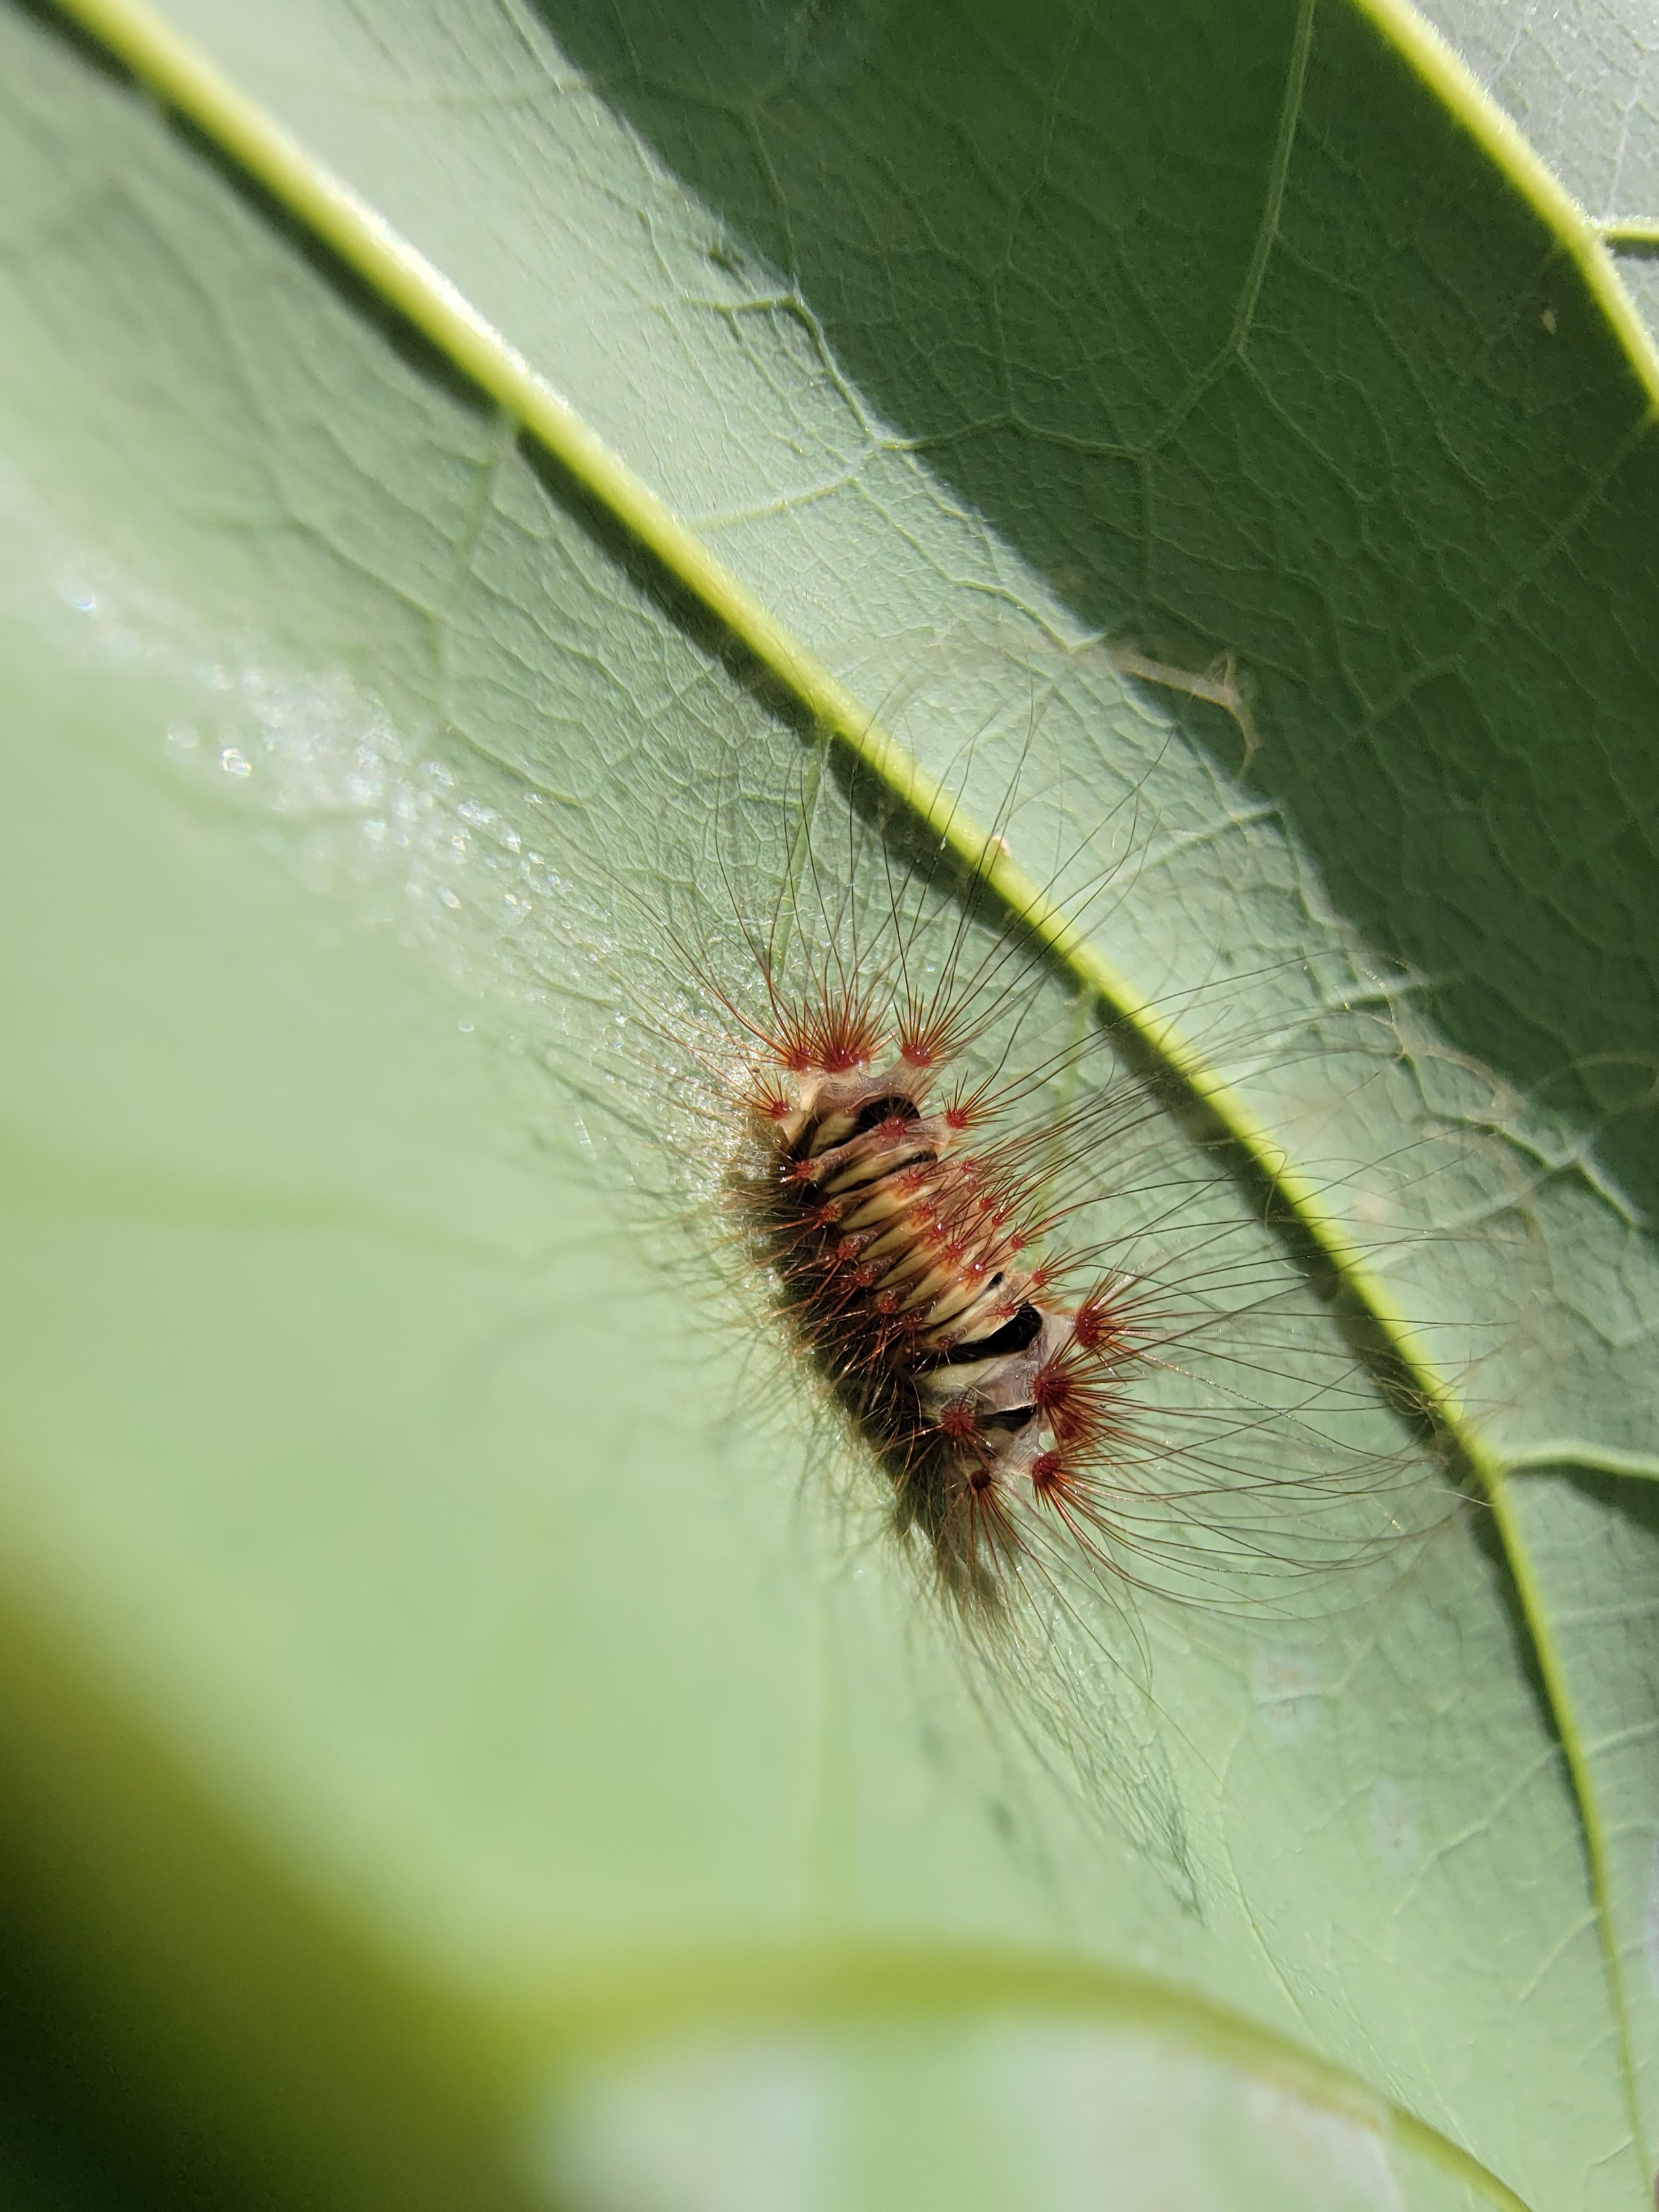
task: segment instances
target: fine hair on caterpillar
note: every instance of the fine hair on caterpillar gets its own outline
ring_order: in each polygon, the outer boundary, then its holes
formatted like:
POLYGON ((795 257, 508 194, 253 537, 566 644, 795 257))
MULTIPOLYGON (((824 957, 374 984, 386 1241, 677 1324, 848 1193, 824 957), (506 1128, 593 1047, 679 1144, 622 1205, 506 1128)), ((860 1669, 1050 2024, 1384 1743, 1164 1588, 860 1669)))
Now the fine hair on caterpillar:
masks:
MULTIPOLYGON (((1107 659, 1024 662, 998 649, 976 674, 953 635, 939 703, 918 686, 877 732, 833 736, 703 632, 657 637, 612 676, 615 735, 591 738, 592 715, 527 725, 521 749, 489 756, 459 732, 421 750, 344 693, 277 696, 254 773, 227 789, 290 823, 307 878, 361 900, 369 917, 434 953, 472 996, 503 1008, 526 1137, 580 1146, 657 1270, 675 1279, 674 1327, 659 1342, 630 1307, 617 1320, 641 1360, 685 1358, 681 1432, 775 1438, 777 1483, 853 1541, 804 1550, 840 1572, 879 1544, 899 1565, 900 1619, 967 1627, 968 1680, 1026 1742, 1086 1775, 1082 1802, 1109 1803, 1170 1862, 1168 1655, 1201 1641, 1233 1681, 1249 1680, 1257 1639, 1337 1651, 1371 1598, 1408 1588, 1419 1538, 1453 1516, 1456 1476, 1374 1307, 1309 1226, 1308 1191, 1407 1285, 1401 1310, 1440 1320, 1438 1372, 1455 1372, 1461 1316, 1419 1297, 1411 1261, 1513 1181, 1455 1170, 1493 1117, 1494 1087, 1477 1071, 1438 1115, 1425 1072, 1449 1065, 1415 1018, 1410 978, 1377 978, 1268 811, 1127 694, 1107 659), (1175 1031, 1258 1115, 1247 1140, 1170 1047, 1175 1031), (1073 945, 1100 949, 1135 980, 1115 994, 1073 945), (881 1278, 860 1285, 871 1232, 897 1235, 881 1278), (876 1220, 819 1224, 807 1209, 854 1200, 876 1220), (944 1602, 902 1607, 907 1569, 944 1602), (869 1239, 827 1265, 827 1232, 869 1239), (937 779, 930 798, 904 772, 918 758, 937 779)), ((732 1458, 733 1485, 753 1483, 747 1455, 732 1458)))
MULTIPOLYGON (((738 832, 755 832, 738 764, 720 801, 695 929, 659 915, 665 986, 650 1029, 670 1050, 678 1103, 703 1165, 700 1202, 777 1338, 811 1373, 952 1608, 981 1626, 1005 1626, 1034 1598, 1050 1610, 1085 1584, 1121 1613, 1127 1593, 1228 1610, 1296 1608, 1297 1589, 1386 1560, 1445 1514, 1451 1497, 1421 1399, 1258 1160, 1077 975, 1004 886, 1042 767, 1035 719, 985 830, 949 792, 925 820, 866 763, 810 732, 767 841, 778 860, 769 889, 733 860, 738 832)), ((1333 1006, 1317 994, 1300 1028, 1236 1015, 1235 1000, 1265 975, 1218 961, 1216 975, 1159 1010, 1200 1024, 1206 1052, 1223 1063, 1308 1056, 1363 1085, 1397 1055, 1384 993, 1353 989, 1333 1006)), ((1091 854, 1115 825, 1116 855, 1103 868, 1065 831, 1037 882, 1065 886, 1070 922, 1099 930, 1144 862, 1154 835, 1133 788, 1088 828, 1091 854)))

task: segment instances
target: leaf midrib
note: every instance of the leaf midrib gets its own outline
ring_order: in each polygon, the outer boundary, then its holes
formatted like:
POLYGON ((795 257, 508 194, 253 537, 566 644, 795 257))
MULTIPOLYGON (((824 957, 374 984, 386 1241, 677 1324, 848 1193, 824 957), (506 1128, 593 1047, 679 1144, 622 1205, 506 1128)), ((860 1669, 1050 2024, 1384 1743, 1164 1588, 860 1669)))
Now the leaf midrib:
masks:
MULTIPOLYGON (((865 763, 979 878, 1216 1119, 1368 1314, 1440 1430, 1490 1498, 1565 1756, 1582 1825, 1634 2138, 1643 2142, 1632 2034, 1592 1774, 1534 1571, 1504 1496, 1505 1462, 1476 1431, 1447 1381, 1417 1348, 1411 1327, 1352 1241, 1250 1107, 988 833, 976 824, 843 684, 439 270, 352 187, 238 88, 145 0, 57 0, 57 4, 254 179, 529 434, 803 704, 822 727, 865 763)), ((1626 291, 1607 246, 1572 197, 1408 0, 1353 0, 1560 241, 1659 413, 1659 351, 1626 291)))

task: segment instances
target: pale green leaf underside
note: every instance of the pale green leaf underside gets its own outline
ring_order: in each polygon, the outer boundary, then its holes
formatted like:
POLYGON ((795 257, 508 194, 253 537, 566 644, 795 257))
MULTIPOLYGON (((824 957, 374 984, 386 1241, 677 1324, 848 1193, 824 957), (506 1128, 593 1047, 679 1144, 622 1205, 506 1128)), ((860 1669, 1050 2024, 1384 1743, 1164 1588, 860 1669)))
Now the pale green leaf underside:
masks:
POLYGON ((1425 9, 1481 86, 1518 125, 1618 258, 1619 271, 1653 330, 1659 298, 1652 249, 1659 240, 1659 70, 1652 11, 1640 0, 1590 9, 1564 10, 1528 1, 1456 0, 1425 9))
MULTIPOLYGON (((647 1331, 660 1379, 654 1411, 637 1400, 648 1280, 614 1273, 600 1218, 582 1231, 579 1170, 535 1159, 528 1107, 469 1068, 428 1086, 426 1115, 410 1111, 408 1159, 389 1165, 367 1117, 349 1105, 368 1074, 313 1095, 280 1194, 234 1187, 229 1160, 213 1178, 211 1123, 192 1088, 125 1132, 118 1183, 93 1199, 94 1221, 160 1220, 173 1232, 185 1196, 253 1232, 245 1310, 269 1318, 275 1308, 259 1220, 295 1223, 294 1193, 336 1188, 306 1233, 357 1235, 398 1261, 399 1321, 383 1267, 339 1291, 347 1339, 374 1317, 410 1373, 460 1370, 452 1353, 422 1362, 417 1314, 453 1309, 458 1266, 483 1269, 465 1292, 472 1356, 512 1377, 491 1391, 499 1442, 482 1454, 500 1495, 455 1489, 433 1429, 431 1475, 411 1504, 406 1468, 341 1395, 344 1370, 260 1460, 265 1489, 236 1486, 240 1534, 225 1524, 222 1460, 204 1447, 193 1474, 164 1419, 170 1389, 166 1343, 141 1346, 130 1314, 151 1304, 171 1334, 201 1312, 200 1260, 179 1255, 159 1297, 155 1255, 124 1292, 106 1249, 73 1265, 81 1326, 100 1298, 127 1348, 131 1389, 100 1431, 98 1406, 56 1426, 50 1337, 60 1310, 45 1300, 11 1449, 23 1471, 17 1540, 54 1561, 213 1786, 276 1820, 298 1856, 403 1951, 533 2014, 548 1990, 603 1979, 631 1952, 737 1955, 770 1928, 784 1957, 830 1939, 855 1955, 882 1929, 902 1956, 923 1936, 952 1957, 989 1936, 1033 1960, 1070 1948, 1105 1969, 1130 1957, 1156 1960, 1152 1984, 1202 1993, 1331 2061, 1449 2135, 1539 2203, 1640 2201, 1636 2160, 1620 2162, 1627 2073, 1652 2045, 1650 1999, 1609 1989, 1604 1949, 1638 1955, 1648 1841, 1642 1827, 1642 1669, 1586 1633, 1593 1607, 1563 1577, 1586 1542, 1574 1516, 1591 1516, 1614 1597, 1628 1616, 1643 1603, 1651 1538, 1616 1493, 1536 1474, 1504 1510, 1522 1586, 1592 1844, 1587 1893, 1572 1791, 1518 1662, 1501 1583, 1473 1542, 1448 1549, 1387 1617, 1286 1650, 1196 1649, 1168 1662, 1206 1715, 1194 1780, 1229 1777, 1226 1796, 1194 1808, 1209 1863, 1229 1869, 1237 1897, 1212 1899, 1210 1926, 1186 1924, 1131 1869, 1105 1882, 1061 1826, 1034 1894, 1029 1859, 963 1838, 975 1750, 927 1791, 924 1817, 884 1707, 878 1656, 902 1641, 901 1587, 855 1599, 886 1626, 844 1621, 798 1578, 793 1607, 764 1586, 792 1551, 788 1516, 763 1449, 687 1442, 684 1407, 695 1396, 718 1418, 735 1387, 701 1348, 674 1354, 672 1310, 647 1331), (442 1564, 447 1610, 469 1653, 457 1687, 410 1701, 406 1672, 422 1569, 392 1577, 388 1606, 358 1620, 352 1598, 291 1556, 274 1571, 284 1540, 310 1553, 318 1497, 295 1476, 336 1405, 344 1457, 325 1487, 349 1511, 333 1548, 370 1558, 370 1533, 399 1525, 442 1564), (642 1485, 633 1512, 568 1493, 536 1462, 538 1433, 642 1485), (514 1701, 559 1678, 574 1650, 606 1653, 607 1698, 533 1723, 514 1701), (524 1328, 522 1271, 556 1250, 568 1304, 532 1304, 548 1372, 510 1350, 524 1328), (679 1820, 707 1859, 664 1861, 647 1848, 653 1792, 696 1809, 679 1820), (520 1606, 479 1644, 467 1620, 499 1611, 503 1528, 539 1532, 513 1554, 520 1606), (725 1777, 690 1714, 741 1711, 750 1740, 725 1777), (158 1639, 134 1546, 161 1544, 153 1571, 187 1595, 158 1639), (673 1650, 696 1680, 665 1738, 657 1655, 673 1650), (283 1616, 336 1622, 296 1680, 283 1616), (592 1734, 653 1745, 646 1771, 618 1776, 592 1734), (553 1561, 584 1557, 583 1590, 560 1575, 557 1638, 540 1623, 553 1561), (171 1467, 170 1482, 107 1495, 107 1478, 137 1466, 171 1467), (465 1164, 469 1143, 501 1186, 486 1197, 465 1164), (746 1808, 742 1847, 712 1808, 746 1808), (621 1836, 647 1838, 638 1864, 617 1868, 621 1836), (357 1127, 364 1159, 341 1164, 340 1131, 357 1127), (364 1788, 362 1746, 393 1746, 364 1788), (423 1297, 411 1251, 439 1271, 423 1297)), ((1409 559, 1386 586, 1398 604, 1393 638, 1344 640, 1328 664, 1289 655, 1269 580, 1230 606, 1252 547, 1246 504, 1227 507, 1205 395, 1220 393, 1247 456, 1250 424, 1232 387, 1270 386, 1273 372, 1232 339, 1160 426, 1156 362, 1100 395, 1101 420, 1054 436, 1127 487, 1190 436, 1194 483, 1212 479, 1206 528, 1234 541, 1194 552, 1175 574, 1168 549, 1114 568, 1109 543, 1079 548, 1078 573, 1010 528, 1006 456, 952 476, 975 418, 970 346, 947 380, 871 384, 879 352, 852 281, 861 263, 823 264, 817 303, 800 180, 773 177, 803 268, 793 289, 741 255, 750 248, 739 163, 722 220, 652 162, 617 119, 624 112, 709 204, 678 117, 747 113, 636 62, 572 17, 572 59, 594 70, 612 106, 588 94, 535 18, 464 19, 458 44, 441 9, 401 15, 388 43, 326 9, 222 22, 209 12, 175 11, 362 199, 341 201, 296 149, 290 169, 258 137, 261 115, 181 75, 141 18, 100 11, 105 30, 484 385, 547 436, 605 504, 735 625, 824 717, 854 736, 915 668, 937 668, 905 714, 913 756, 942 764, 989 711, 1008 716, 981 747, 991 801, 1036 695, 1077 789, 1145 787, 1169 837, 1112 917, 1121 1000, 1155 1004, 1201 974, 1237 911, 1249 911, 1253 945, 1340 953, 1351 938, 1328 916, 1340 851, 1273 789, 1273 752, 1351 702, 1346 726, 1387 734, 1395 765, 1422 773, 1458 716, 1437 694, 1413 724, 1408 664, 1462 671, 1504 608, 1524 602, 1534 657, 1602 686, 1594 747, 1616 791, 1607 715, 1615 728, 1650 678, 1607 615, 1593 530, 1645 466, 1648 396, 1599 335, 1594 301, 1553 276, 1548 334, 1577 348, 1567 382, 1485 356, 1506 410, 1521 375, 1559 466, 1558 483, 1516 440, 1532 507, 1504 507, 1490 427, 1455 459, 1516 541, 1501 587, 1462 637, 1413 635, 1440 587, 1478 598, 1452 538, 1413 577, 1409 559), (1216 647, 1239 651, 1261 685, 1269 805, 1227 775, 1237 732, 1197 719, 1173 758, 1158 715, 1125 692, 1100 654, 1085 648, 1099 629, 1200 667, 1216 647), (378 208, 489 319, 466 313, 367 219, 378 208), (1583 582, 1609 644, 1561 604, 1554 562, 1583 582), (397 161, 418 112, 422 159, 397 161), (1002 537, 959 504, 964 495, 996 518, 1002 537), (811 635, 831 678, 792 641, 811 635)), ((402 356, 273 236, 222 180, 26 28, 8 269, 29 338, 9 374, 7 410, 40 441, 20 450, 15 531, 25 545, 6 608, 76 705, 38 708, 129 796, 116 805, 80 787, 81 767, 40 768, 40 819, 64 826, 19 914, 50 907, 106 820, 112 854, 137 843, 134 900, 153 897, 131 810, 189 844, 155 733, 186 725, 213 751, 216 666, 239 672, 246 726, 275 745, 304 736, 331 807, 340 805, 340 764, 356 746, 414 793, 404 770, 447 726, 451 759, 499 807, 517 769, 554 790, 644 771, 659 780, 685 749, 674 720, 688 696, 735 731, 744 712, 622 548, 537 476, 499 424, 402 356), (79 561, 116 641, 77 677, 74 611, 52 614, 21 580, 32 562, 63 579, 79 561), (99 340, 100 317, 118 313, 113 356, 99 340)), ((1508 1101, 1487 1150, 1472 1143, 1456 1197, 1465 1221, 1526 1224, 1555 1304, 1541 1316, 1515 1297, 1513 1238, 1490 1251, 1461 1229, 1455 1267, 1385 1252, 1399 1310, 1423 1320, 1424 1357, 1444 1352, 1466 1298, 1504 1319, 1507 1364, 1485 1395, 1492 1450, 1636 1468, 1652 1447, 1643 1384, 1654 1294, 1638 1232, 1618 1194, 1644 1158, 1617 1085, 1598 1095, 1593 1073, 1562 1085, 1563 1098, 1508 1101), (1610 1165, 1576 1165, 1571 1130, 1590 1109, 1612 1115, 1610 1165)), ((45 1127, 66 1161, 65 1194, 89 1126, 84 1103, 122 1090, 119 1004, 149 1004, 153 945, 98 1024, 98 1042, 77 1036, 55 1091, 40 1062, 18 1107, 21 1183, 47 1224, 44 1251, 65 1261, 45 1127)), ((1297 149, 1340 175, 1320 72, 1358 33, 1328 10, 1314 41, 1310 88, 1285 97, 1307 25, 1285 18, 1264 173, 1294 214, 1297 149)), ((1538 1046, 1519 1024, 1480 1030, 1482 972, 1489 1011, 1519 1010, 1500 947, 1455 997, 1448 1043, 1499 1060, 1529 1089, 1539 1080, 1538 1046)), ((232 1098, 235 1121, 312 1060, 343 1068, 350 1020, 299 1049, 249 1036, 232 1098)), ((1282 336, 1279 234, 1255 220, 1237 243, 1251 330, 1282 336)), ((221 1454, 295 1351, 249 1367, 217 1344, 221 1454)), ((63 932, 64 967, 47 972, 40 1031, 72 975, 83 990, 110 963, 115 915, 63 932)), ((426 942, 465 969, 463 982, 490 981, 489 939, 447 936, 433 860, 421 878, 426 942)), ((1421 1140, 1396 1091, 1373 1127, 1339 1127, 1332 1157, 1382 1158, 1421 1140)), ((834 104, 865 66, 796 57, 781 96, 834 104)), ((380 1004, 394 964, 348 954, 356 998, 313 976, 301 994, 366 1010, 380 1004)), ((202 913, 234 896, 223 879, 245 833, 210 813, 202 913)), ((1611 1070, 1643 1036, 1642 981, 1607 1005, 1611 1070)), ((1487 732, 1501 749, 1518 727, 1514 639, 1498 638, 1503 699, 1487 732)), ((286 943, 297 925, 275 878, 249 943, 286 943)), ((912 271, 933 251, 921 222, 878 245, 912 271)), ((1492 181, 1523 269, 1552 266, 1492 181)), ((277 1159, 297 1139, 240 1130, 234 1157, 277 1159)), ((233 1030, 249 961, 234 963, 219 1019, 233 1030)), ((1251 1127, 1268 1130, 1287 1102, 1240 1098, 1251 1127)), ((1382 957, 1425 957, 1384 916, 1382 957)), ((1553 1066, 1588 1068, 1590 1055, 1569 1028, 1553 1066)), ((1062 131, 1050 149, 1056 191, 1078 149, 1062 131)), ((1433 1050, 1414 1042, 1413 1086, 1434 1081, 1433 1050)), ((1328 1233, 1345 1252, 1364 1234, 1364 1212, 1328 1233)), ((1573 870, 1547 879, 1550 897, 1573 895, 1573 870)), ((1558 1012, 1582 987, 1551 977, 1558 1012)), ((1023 1971, 1033 2002, 1045 2002, 1043 1974, 1023 1971)), ((983 2002, 1006 1993, 995 1973, 981 1984, 983 2002)))

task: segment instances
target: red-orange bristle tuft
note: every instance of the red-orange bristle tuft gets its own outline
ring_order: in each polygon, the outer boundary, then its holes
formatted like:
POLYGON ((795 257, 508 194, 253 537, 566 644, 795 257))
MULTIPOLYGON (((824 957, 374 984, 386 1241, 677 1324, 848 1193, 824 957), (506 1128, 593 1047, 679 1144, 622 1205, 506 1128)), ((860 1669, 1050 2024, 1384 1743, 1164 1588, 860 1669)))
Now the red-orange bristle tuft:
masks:
POLYGON ((971 1442, 976 1440, 978 1432, 978 1419, 970 1401, 964 1397, 953 1400, 942 1409, 938 1425, 942 1433, 957 1442, 971 1442))

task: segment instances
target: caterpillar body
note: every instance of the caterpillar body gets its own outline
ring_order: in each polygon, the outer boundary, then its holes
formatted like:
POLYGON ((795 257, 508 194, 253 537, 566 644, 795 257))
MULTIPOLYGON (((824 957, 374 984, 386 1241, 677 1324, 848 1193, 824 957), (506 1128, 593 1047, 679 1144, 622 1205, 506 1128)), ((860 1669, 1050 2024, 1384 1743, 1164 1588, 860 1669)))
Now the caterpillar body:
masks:
POLYGON ((762 1169, 743 1189, 788 1316, 810 1355, 894 1482, 900 1526, 925 1531, 943 1577, 957 1596, 982 1599, 994 1589, 995 1570, 1019 1552, 1019 1511, 1034 1505, 1087 1545, 1103 1533, 1108 1516, 1092 1470, 1112 1433, 1122 1376, 1134 1360, 1135 1307, 1130 1285, 1101 1279, 1076 1303, 1064 1304, 1054 1285, 1062 1270, 1032 1250, 1042 1232, 1012 1144, 989 1129, 994 1107, 981 1094, 935 1095, 950 1020, 927 1022, 911 1009, 891 1036, 861 1006, 826 1018, 787 1019, 767 1043, 777 1073, 761 1068, 745 1103, 767 1133, 762 1169))
MULTIPOLYGON (((828 833, 810 824, 836 775, 807 778, 800 835, 779 842, 804 858, 757 915, 729 878, 728 953, 688 930, 676 936, 690 986, 665 1030, 698 1094, 700 1137, 714 1127, 722 1170, 710 1196, 734 1218, 738 1249, 765 1283, 774 1326, 814 1372, 888 1488, 896 1532, 922 1542, 942 1592, 975 1621, 1006 1621, 1019 1598, 1091 1583, 1121 1607, 1125 1588, 1224 1607, 1274 1603, 1320 1571, 1382 1556, 1440 1510, 1398 1378, 1370 1370, 1331 1320, 1331 1298, 1266 1220, 1262 1194, 1229 1182, 1214 1132, 1195 1134, 1176 1085, 1125 1062, 1122 1029, 994 893, 1018 792, 1010 792, 976 861, 962 860, 955 816, 919 836, 866 769, 842 760, 840 811, 828 833)), ((1352 1012, 1370 1073, 1393 1063, 1396 1043, 1386 1018, 1352 1012)), ((1118 882, 1116 866, 1097 877, 1081 907, 1118 882)))

